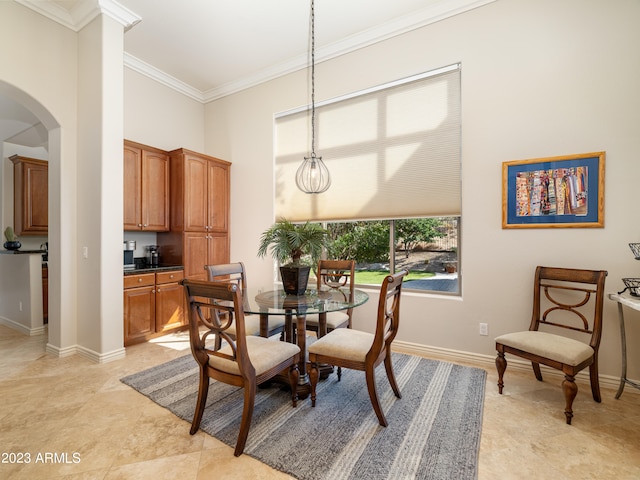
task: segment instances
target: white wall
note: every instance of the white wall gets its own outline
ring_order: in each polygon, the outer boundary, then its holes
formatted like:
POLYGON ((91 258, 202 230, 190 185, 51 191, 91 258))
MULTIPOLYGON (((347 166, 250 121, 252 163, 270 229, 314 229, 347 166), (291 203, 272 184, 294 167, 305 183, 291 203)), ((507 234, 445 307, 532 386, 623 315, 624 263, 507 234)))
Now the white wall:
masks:
POLYGON ((75 212, 76 196, 77 100, 77 38, 74 32, 45 18, 14 2, 0 2, 0 63, 3 67, 0 71, 0 92, 10 96, 35 114, 49 131, 49 176, 50 180, 49 197, 49 242, 52 255, 49 264, 49 342, 62 352, 76 344, 76 297, 75 293, 76 277, 76 216, 75 212))
POLYGON ((62 355, 78 352, 101 362, 123 355, 122 254, 121 242, 122 212, 123 68, 123 26, 111 17, 99 16, 82 29, 78 34, 14 2, 0 2, 0 91, 22 104, 39 118, 49 133, 49 321, 47 350, 62 355), (83 257, 83 248, 87 247, 88 257, 83 257))
MULTIPOLYGON (((424 345, 494 357, 494 336, 529 326, 533 270, 537 264, 609 270, 607 291, 621 290, 623 277, 640 276, 640 263, 634 260, 626 243, 640 240, 640 230, 633 205, 640 171, 638 126, 640 122, 640 57, 636 51, 640 41, 640 3, 634 0, 617 0, 615 4, 602 0, 502 0, 315 66, 317 102, 456 62, 462 63, 462 142, 463 150, 462 298, 407 294, 403 297, 403 322, 397 339, 424 345), (539 229, 505 230, 501 228, 501 165, 504 161, 606 150, 605 201, 605 229, 539 229), (489 337, 478 336, 478 322, 489 323, 489 337)), ((308 103, 305 73, 298 72, 206 105, 206 153, 233 161, 231 195, 231 257, 246 262, 251 282, 268 283, 272 276, 271 261, 256 259, 258 236, 273 220, 273 114, 308 103)), ((600 357, 600 373, 618 376, 620 369, 619 340, 616 307, 607 299, 600 357)), ((629 349, 629 377, 640 378, 640 350, 629 349)), ((629 314, 628 340, 640 338, 640 315, 629 314)), ((376 309, 374 298, 356 313, 356 325, 363 325, 364 316, 376 309)))
POLYGON ((10 276, 6 274, 0 275, 0 290, 2 294, 0 298, 0 323, 22 332, 27 335, 37 335, 43 333, 43 298, 41 258, 39 254, 0 254, 0 272, 11 272, 10 276))

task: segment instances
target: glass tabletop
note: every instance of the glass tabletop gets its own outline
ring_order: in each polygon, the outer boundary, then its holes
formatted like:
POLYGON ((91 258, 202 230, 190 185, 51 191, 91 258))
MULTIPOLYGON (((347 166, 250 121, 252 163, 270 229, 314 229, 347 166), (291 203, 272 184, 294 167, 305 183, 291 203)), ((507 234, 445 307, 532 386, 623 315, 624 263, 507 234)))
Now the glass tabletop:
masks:
POLYGON ((281 287, 267 291, 259 291, 250 289, 246 292, 244 309, 245 313, 275 315, 298 314, 316 314, 349 309, 363 304, 370 298, 366 292, 356 289, 351 300, 349 288, 320 290, 308 288, 304 295, 287 295, 281 287))

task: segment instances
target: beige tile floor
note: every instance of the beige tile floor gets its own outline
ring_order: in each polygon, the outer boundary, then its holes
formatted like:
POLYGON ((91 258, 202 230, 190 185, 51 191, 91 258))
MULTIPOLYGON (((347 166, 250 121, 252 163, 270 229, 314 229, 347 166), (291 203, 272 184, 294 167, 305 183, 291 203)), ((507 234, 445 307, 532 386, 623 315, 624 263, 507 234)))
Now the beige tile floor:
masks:
MULTIPOLYGON (((185 335, 173 335, 154 342, 128 348, 125 359, 99 365, 78 356, 58 358, 45 353, 44 337, 28 337, 0 325, 0 479, 154 479, 217 479, 285 479, 289 477, 245 455, 235 458, 230 447, 201 432, 189 436, 189 425, 120 382, 121 377, 189 353, 185 335), (31 464, 18 464, 10 453, 30 454, 31 464), (53 463, 48 454, 55 454, 66 463, 53 463)), ((614 399, 614 390, 603 389, 603 402, 597 405, 591 398, 588 385, 582 385, 574 406, 574 424, 568 427, 564 421, 562 393, 557 378, 540 384, 531 374, 507 371, 505 395, 498 395, 494 368, 487 368, 488 373, 479 464, 479 479, 640 479, 640 393, 626 390, 619 401, 614 399)))

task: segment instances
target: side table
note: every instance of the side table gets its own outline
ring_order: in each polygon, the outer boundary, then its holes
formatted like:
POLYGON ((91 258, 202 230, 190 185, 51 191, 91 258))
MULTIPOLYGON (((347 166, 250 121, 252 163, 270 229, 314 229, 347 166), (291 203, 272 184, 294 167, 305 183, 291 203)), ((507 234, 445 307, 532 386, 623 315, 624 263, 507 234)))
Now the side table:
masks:
POLYGON ((617 302, 621 339, 622 367, 620 385, 614 398, 619 399, 623 391, 625 384, 629 384, 633 387, 640 389, 640 384, 632 381, 627 378, 627 360, 626 339, 624 318, 623 305, 634 310, 640 311, 640 297, 633 297, 629 295, 609 293, 607 297, 611 300, 617 302))

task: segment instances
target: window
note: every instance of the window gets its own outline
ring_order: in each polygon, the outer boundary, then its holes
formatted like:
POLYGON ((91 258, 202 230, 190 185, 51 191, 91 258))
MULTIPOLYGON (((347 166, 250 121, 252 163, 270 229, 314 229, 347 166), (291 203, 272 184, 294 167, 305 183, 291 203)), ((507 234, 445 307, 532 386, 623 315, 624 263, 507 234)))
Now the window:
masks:
MULTIPOLYGON (((275 115, 275 208, 277 217, 284 217, 291 221, 321 221, 340 231, 370 229, 381 235, 385 231, 389 269, 403 264, 398 258, 398 251, 405 255, 404 239, 399 233, 416 224, 455 219, 455 228, 451 234, 456 240, 454 250, 448 251, 448 258, 455 257, 445 266, 454 268, 459 260, 458 227, 461 211, 460 120, 460 66, 456 64, 328 101, 316 104, 316 154, 322 157, 331 174, 332 184, 328 191, 319 195, 306 195, 295 186, 295 172, 305 156, 309 156, 310 138, 310 110, 309 106, 275 115)), ((423 240, 410 249, 414 257, 418 249, 428 248, 429 243, 423 240)), ((426 280, 417 279, 412 283, 416 286, 425 284, 426 280)), ((458 279, 455 274, 455 291, 459 293, 458 279)))
POLYGON ((380 285, 387 274, 406 269, 410 273, 405 279, 404 289, 452 294, 460 294, 458 270, 458 247, 459 217, 446 217, 444 218, 419 218, 377 221, 329 222, 324 224, 329 232, 328 258, 345 259, 354 259, 356 263, 356 283, 361 286, 370 285, 380 285))

